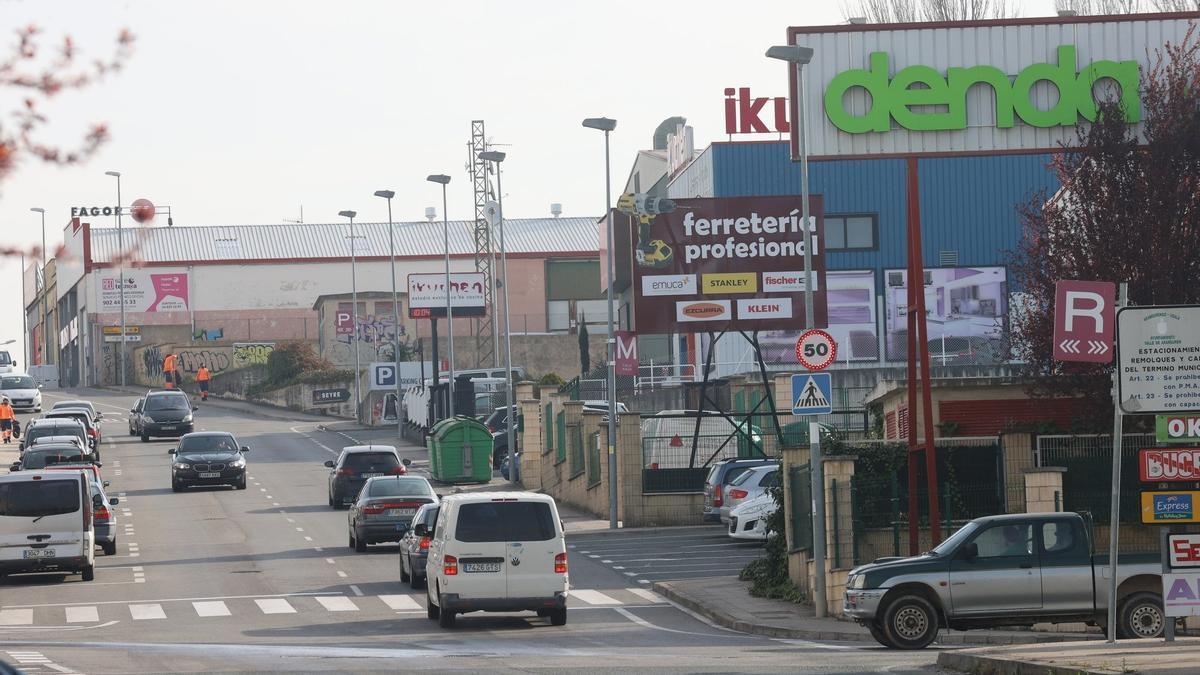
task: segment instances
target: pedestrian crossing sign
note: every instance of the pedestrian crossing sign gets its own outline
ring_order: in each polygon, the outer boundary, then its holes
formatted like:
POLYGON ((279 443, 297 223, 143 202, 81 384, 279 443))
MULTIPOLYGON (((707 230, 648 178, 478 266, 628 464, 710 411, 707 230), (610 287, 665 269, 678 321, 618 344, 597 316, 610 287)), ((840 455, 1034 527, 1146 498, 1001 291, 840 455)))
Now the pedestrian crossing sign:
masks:
POLYGON ((792 375, 792 415, 805 415, 828 414, 832 412, 832 404, 831 375, 827 373, 808 373, 792 375))

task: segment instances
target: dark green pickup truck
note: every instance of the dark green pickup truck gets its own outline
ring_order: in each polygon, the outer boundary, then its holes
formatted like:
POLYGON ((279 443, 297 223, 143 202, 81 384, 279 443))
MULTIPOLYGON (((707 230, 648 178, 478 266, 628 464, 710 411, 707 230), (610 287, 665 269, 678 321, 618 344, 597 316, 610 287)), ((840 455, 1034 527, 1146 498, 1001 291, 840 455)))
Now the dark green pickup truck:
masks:
MULTIPOLYGON (((933 550, 916 557, 881 559, 850 571, 843 603, 845 614, 868 628, 879 643, 893 648, 922 649, 934 641, 940 628, 964 630, 1002 626, 1025 626, 1043 622, 1084 622, 1094 625, 1105 625, 1111 573, 1107 556, 1093 555, 1090 526, 1074 512, 993 516, 973 520, 933 550)), ((1127 638, 1150 638, 1162 634, 1166 619, 1162 608, 1160 570, 1157 554, 1120 555, 1117 567, 1118 635, 1127 638)))

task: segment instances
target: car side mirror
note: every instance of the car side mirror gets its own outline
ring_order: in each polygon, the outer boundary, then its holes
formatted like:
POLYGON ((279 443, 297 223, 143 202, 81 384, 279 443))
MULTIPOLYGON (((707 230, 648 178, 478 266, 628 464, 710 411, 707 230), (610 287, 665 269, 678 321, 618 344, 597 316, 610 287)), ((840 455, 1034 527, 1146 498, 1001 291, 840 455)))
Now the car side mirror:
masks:
POLYGON ((241 446, 240 451, 243 453, 248 453, 251 449, 247 446, 241 446))
POLYGON ((405 458, 401 460, 402 465, 406 467, 410 466, 412 462, 411 463, 411 459, 405 458))
POLYGON ((136 408, 131 408, 129 412, 132 413, 136 414, 138 412, 136 408))
POLYGON ((199 407, 199 406, 192 405, 192 410, 193 412, 198 411, 199 407))
POLYGON ((103 414, 102 412, 98 412, 96 418, 98 420, 103 419, 103 414))
MULTIPOLYGON (((94 461, 93 464, 94 465, 101 468, 104 467, 102 463, 98 461, 94 461)), ((105 487, 109 484, 105 483, 105 487)))
POLYGON ((168 450, 168 453, 169 455, 173 455, 177 454, 177 450, 174 448, 172 448, 168 450))
POLYGON ((19 462, 14 462, 10 467, 10 471, 13 472, 20 471, 21 467, 19 462))
POLYGON ((973 560, 978 557, 978 545, 974 541, 965 545, 960 550, 959 558, 969 561, 973 560))
POLYGON ((330 468, 334 468, 335 464, 333 460, 328 460, 324 462, 324 466, 330 468))
POLYGON ((102 486, 106 488, 110 486, 110 481, 103 481, 102 484, 102 486))
POLYGON ((417 536, 422 537, 429 536, 429 531, 427 525, 423 523, 419 523, 413 527, 413 533, 417 536))
POLYGON ((109 500, 111 505, 118 505, 120 501, 121 500, 117 497, 111 497, 109 500))

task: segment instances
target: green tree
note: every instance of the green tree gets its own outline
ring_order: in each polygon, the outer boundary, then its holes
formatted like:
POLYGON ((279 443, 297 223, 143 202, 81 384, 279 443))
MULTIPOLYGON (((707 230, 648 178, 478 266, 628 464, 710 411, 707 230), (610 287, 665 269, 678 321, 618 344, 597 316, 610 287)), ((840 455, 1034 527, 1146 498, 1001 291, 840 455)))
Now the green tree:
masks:
POLYGON ((579 325, 578 338, 581 369, 581 375, 585 377, 590 370, 590 365, 589 338, 586 321, 586 316, 581 314, 579 325))

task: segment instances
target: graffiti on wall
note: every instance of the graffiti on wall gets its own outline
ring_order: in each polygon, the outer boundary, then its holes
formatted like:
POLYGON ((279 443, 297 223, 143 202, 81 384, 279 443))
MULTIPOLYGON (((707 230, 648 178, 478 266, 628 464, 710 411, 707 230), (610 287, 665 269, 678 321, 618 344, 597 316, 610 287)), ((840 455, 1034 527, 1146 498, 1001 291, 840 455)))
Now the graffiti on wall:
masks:
POLYGON ((275 343, 271 342, 256 342, 254 343, 234 343, 233 348, 233 365, 238 368, 253 365, 265 365, 268 358, 275 348, 275 343))
POLYGON ((210 350, 194 350, 186 349, 175 352, 178 357, 177 368, 187 373, 195 373, 201 365, 206 366, 213 375, 217 374, 230 368, 231 362, 229 354, 224 351, 210 350))
POLYGON ((218 328, 216 329, 196 329, 193 334, 193 340, 198 341, 213 341, 222 339, 224 337, 223 328, 218 328))
POLYGON ((142 368, 147 377, 154 378, 158 378, 162 376, 162 372, 163 360, 166 354, 162 350, 159 345, 151 345, 140 350, 140 356, 142 364, 142 368))
POLYGON ((356 338, 360 344, 374 349, 374 358, 387 360, 392 358, 392 344, 395 339, 406 334, 405 327, 401 324, 398 329, 391 315, 359 315, 357 329, 354 328, 353 316, 349 312, 338 311, 336 315, 335 328, 335 341, 350 347, 356 338))

